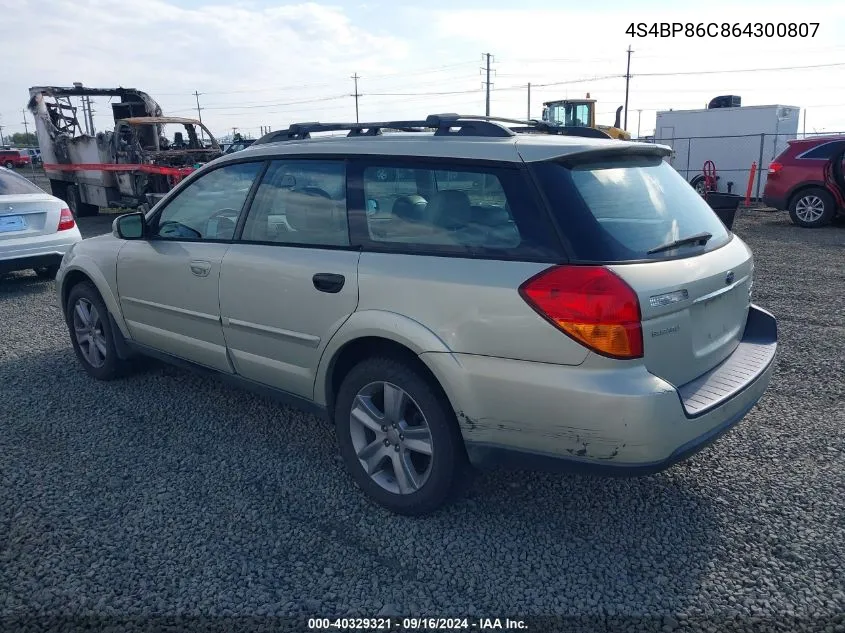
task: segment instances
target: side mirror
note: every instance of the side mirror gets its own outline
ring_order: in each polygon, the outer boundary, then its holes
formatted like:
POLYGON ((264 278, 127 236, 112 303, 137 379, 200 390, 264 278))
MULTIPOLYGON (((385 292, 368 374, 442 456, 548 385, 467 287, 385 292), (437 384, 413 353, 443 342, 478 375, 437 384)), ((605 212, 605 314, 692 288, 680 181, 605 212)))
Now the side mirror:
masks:
POLYGON ((367 199, 367 215, 372 215, 376 214, 379 210, 379 205, 377 199, 367 199))
POLYGON ((144 238, 146 226, 144 214, 139 212, 119 216, 114 221, 112 227, 113 236, 130 241, 144 238))

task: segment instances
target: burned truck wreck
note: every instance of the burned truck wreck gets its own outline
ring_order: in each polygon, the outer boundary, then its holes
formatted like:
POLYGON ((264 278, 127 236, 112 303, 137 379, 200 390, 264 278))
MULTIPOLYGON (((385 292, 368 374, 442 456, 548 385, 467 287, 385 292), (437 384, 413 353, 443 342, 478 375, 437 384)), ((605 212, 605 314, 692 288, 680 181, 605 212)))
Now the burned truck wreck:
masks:
POLYGON ((76 84, 71 87, 31 87, 28 108, 34 117, 45 171, 55 195, 65 200, 75 216, 96 215, 101 207, 117 206, 134 208, 143 207, 167 192, 187 174, 222 154, 216 139, 200 121, 188 118, 163 116, 160 105, 145 92, 129 88, 97 89, 76 84), (114 129, 95 132, 90 98, 110 96, 114 129))

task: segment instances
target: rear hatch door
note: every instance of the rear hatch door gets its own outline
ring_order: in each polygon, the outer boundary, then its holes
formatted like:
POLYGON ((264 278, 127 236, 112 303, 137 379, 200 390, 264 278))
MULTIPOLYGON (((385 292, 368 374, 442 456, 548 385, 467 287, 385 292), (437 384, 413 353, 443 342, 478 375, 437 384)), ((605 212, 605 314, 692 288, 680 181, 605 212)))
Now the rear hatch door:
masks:
POLYGON ((729 356, 742 338, 749 306, 749 294, 753 264, 750 250, 732 234, 695 190, 662 158, 659 147, 609 141, 596 149, 531 163, 574 264, 605 265, 627 282, 639 296, 644 342, 644 363, 649 370, 677 387, 705 373, 729 356))
POLYGON ((747 317, 753 264, 748 250, 738 237, 718 250, 681 260, 612 266, 611 270, 624 279, 637 293, 641 309, 645 365, 651 372, 678 387, 712 369, 732 353, 742 338, 747 317))

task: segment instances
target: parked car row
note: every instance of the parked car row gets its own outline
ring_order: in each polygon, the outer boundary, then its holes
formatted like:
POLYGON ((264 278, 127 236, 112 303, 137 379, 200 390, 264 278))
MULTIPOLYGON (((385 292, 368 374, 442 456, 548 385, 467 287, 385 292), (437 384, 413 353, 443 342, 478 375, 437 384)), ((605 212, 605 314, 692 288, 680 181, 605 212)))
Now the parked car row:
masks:
POLYGON ((40 150, 28 149, 19 149, 9 148, 7 149, 0 149, 0 164, 8 169, 19 168, 27 166, 31 164, 41 164, 40 150))

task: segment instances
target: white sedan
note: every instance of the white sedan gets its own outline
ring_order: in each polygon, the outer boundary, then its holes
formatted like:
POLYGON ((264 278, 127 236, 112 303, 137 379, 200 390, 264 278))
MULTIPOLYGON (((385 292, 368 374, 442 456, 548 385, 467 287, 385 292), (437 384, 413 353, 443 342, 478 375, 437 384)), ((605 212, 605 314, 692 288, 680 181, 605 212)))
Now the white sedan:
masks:
POLYGON ((66 249, 83 239, 71 212, 64 201, 47 193, 21 176, 8 169, 0 167, 0 273, 20 270, 33 269, 39 277, 46 279, 54 278, 66 249))

